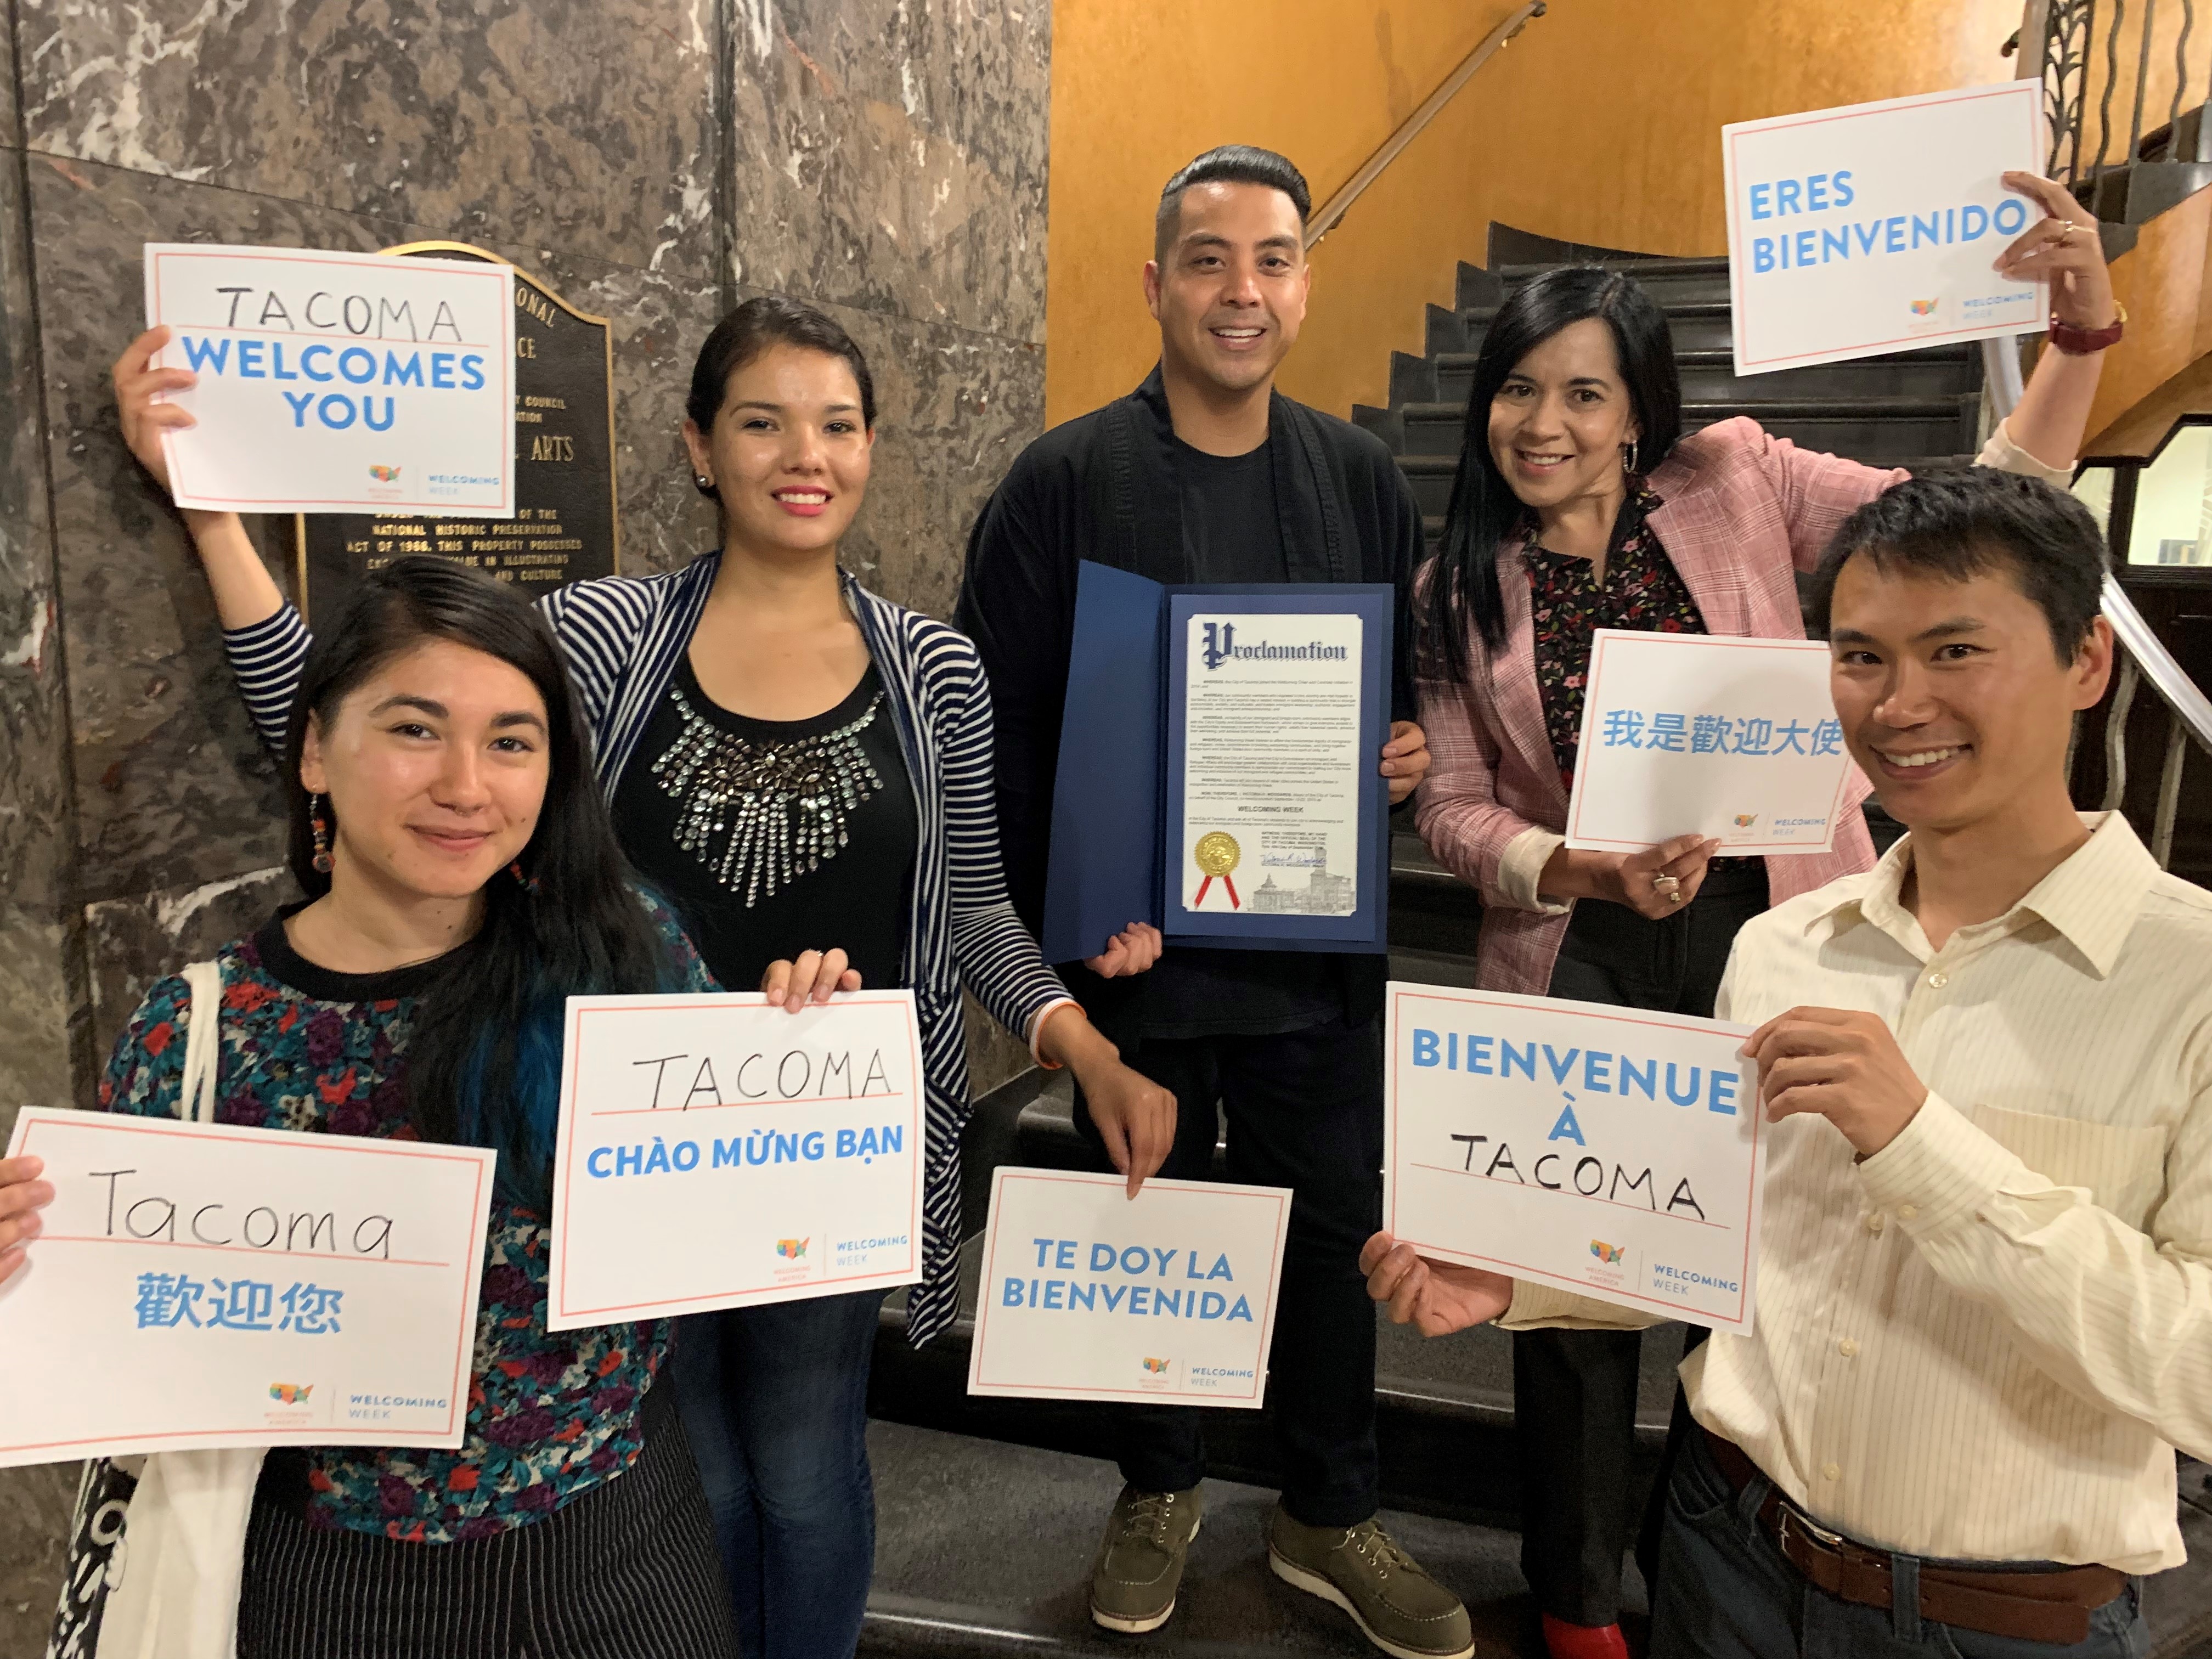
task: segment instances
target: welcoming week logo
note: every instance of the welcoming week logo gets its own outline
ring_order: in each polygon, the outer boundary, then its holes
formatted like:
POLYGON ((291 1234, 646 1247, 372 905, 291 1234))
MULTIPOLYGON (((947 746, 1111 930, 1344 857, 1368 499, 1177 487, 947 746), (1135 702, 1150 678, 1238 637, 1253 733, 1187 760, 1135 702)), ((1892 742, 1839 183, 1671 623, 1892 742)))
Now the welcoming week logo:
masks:
POLYGON ((786 1238, 776 1241, 775 1253, 779 1258, 795 1261, 804 1257, 810 1238, 786 1238))

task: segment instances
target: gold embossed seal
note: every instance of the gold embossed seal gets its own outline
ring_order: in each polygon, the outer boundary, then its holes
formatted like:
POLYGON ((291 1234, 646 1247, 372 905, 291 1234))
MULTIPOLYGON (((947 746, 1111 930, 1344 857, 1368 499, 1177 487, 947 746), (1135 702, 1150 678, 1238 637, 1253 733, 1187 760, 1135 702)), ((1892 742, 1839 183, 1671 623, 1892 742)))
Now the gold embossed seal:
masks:
POLYGON ((1233 883, 1232 873, 1241 860, 1241 850, 1235 838, 1224 831, 1212 831, 1200 837, 1194 849, 1194 861, 1205 878, 1193 902, 1192 908, 1201 907, 1214 879, 1221 879, 1234 908, 1241 908, 1241 902, 1233 883))

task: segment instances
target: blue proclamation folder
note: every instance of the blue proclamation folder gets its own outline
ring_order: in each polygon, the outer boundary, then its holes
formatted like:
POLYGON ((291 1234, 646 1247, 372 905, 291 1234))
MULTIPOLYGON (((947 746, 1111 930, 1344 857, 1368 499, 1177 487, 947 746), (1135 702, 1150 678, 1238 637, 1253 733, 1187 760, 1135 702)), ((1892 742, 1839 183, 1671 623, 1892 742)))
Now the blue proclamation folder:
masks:
MULTIPOLYGON (((1388 584, 1293 584, 1169 586, 1089 561, 1081 565, 1054 804, 1042 951, 1048 962, 1066 962, 1096 955, 1130 921, 1151 921, 1176 945, 1381 953, 1387 949, 1389 861, 1388 783, 1374 768, 1389 729, 1395 596, 1388 584), (1239 615, 1356 615, 1361 625, 1360 750, 1366 760, 1362 783, 1355 908, 1346 916, 1261 909, 1241 900, 1234 910, 1184 908, 1179 863, 1170 853, 1182 825, 1187 623, 1193 615, 1223 609, 1225 598, 1239 615)), ((1249 862, 1238 874, 1249 888, 1268 878, 1249 862)))

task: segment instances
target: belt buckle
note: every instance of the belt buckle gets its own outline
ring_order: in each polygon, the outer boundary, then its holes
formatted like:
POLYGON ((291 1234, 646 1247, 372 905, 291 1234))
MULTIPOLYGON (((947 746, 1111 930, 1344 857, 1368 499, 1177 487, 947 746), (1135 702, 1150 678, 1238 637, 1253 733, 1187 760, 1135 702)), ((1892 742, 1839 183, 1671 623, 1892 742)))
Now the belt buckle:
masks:
POLYGON ((1782 1513, 1783 1524, 1785 1530, 1794 1524, 1830 1551, 1838 1553, 1845 1540, 1843 1535, 1823 1527, 1797 1506, 1785 1499, 1782 1513))

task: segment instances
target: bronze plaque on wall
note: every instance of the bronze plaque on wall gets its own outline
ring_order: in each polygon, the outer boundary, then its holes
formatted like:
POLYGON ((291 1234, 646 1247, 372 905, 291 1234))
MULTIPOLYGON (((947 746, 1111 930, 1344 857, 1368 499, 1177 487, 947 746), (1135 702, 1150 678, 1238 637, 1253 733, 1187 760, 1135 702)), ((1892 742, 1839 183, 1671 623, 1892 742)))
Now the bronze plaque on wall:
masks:
MULTIPOLYGON (((466 516, 300 515, 295 518, 299 608, 309 618, 334 604, 365 573, 411 554, 447 557, 520 586, 530 598, 566 583, 613 574, 620 568, 614 457, 611 335, 609 319, 579 312, 519 267, 514 272, 516 318, 516 517, 507 520, 466 516)), ((505 264, 484 250, 458 242, 416 242, 382 250, 386 254, 465 258, 505 264)))

